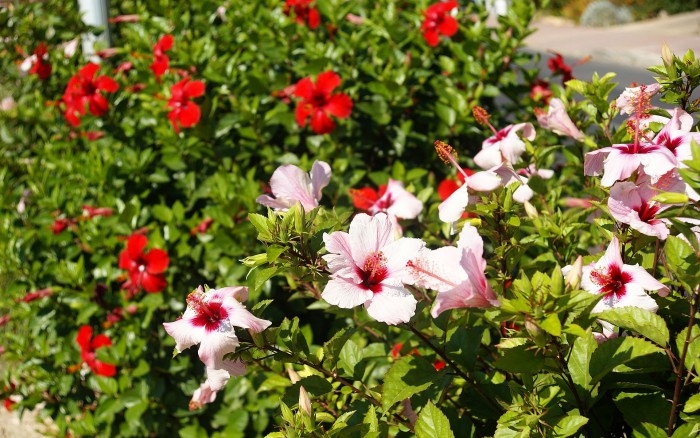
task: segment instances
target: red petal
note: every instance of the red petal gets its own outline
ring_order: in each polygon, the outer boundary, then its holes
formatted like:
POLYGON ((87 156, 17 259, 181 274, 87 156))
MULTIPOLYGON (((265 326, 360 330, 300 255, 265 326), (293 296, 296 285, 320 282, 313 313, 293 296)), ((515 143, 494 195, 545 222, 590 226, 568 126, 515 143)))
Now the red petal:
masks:
POLYGON ((320 110, 317 110, 312 113, 310 125, 313 131, 318 134, 325 134, 329 133, 333 131, 335 127, 335 123, 326 115, 324 111, 320 110))
POLYGON ((89 109, 92 114, 98 117, 102 116, 104 114, 108 111, 108 102, 106 98, 100 94, 94 94, 89 100, 89 109))
POLYGON ((99 69, 99 65, 93 63, 89 63, 80 69, 78 75, 84 79, 91 81, 92 81, 93 78, 95 74, 99 69))
POLYGON ((353 107, 353 103, 350 97, 343 93, 332 95, 325 107, 326 111, 335 116, 340 118, 344 118, 348 117, 351 113, 353 107))
POLYGON ((173 110, 169 112, 167 116, 171 123, 176 133, 180 133, 180 128, 178 122, 178 118, 180 111, 179 109, 173 109, 173 110))
POLYGON ((99 76, 96 81, 96 88, 107 92, 112 93, 117 91, 119 87, 116 81, 110 77, 104 76, 99 76))
POLYGON ((195 98, 203 95, 205 91, 205 84, 201 81, 196 80, 187 83, 184 87, 184 90, 187 96, 191 98, 195 98))
POLYGON ((297 105, 295 112, 295 119, 297 123, 300 127, 305 127, 307 118, 310 116, 313 107, 309 104, 302 102, 297 105))
POLYGON ((331 71, 326 71, 319 74, 316 81, 316 87, 317 91, 321 92, 327 96, 337 87, 342 83, 341 78, 335 72, 331 71))
POLYGON ((94 360, 92 364, 89 364, 91 369, 97 374, 103 376, 109 377, 113 377, 116 373, 116 365, 107 364, 98 360, 94 360))
POLYGON ((194 125, 199 121, 200 117, 200 109, 198 105, 192 102, 188 102, 184 107, 180 109, 178 116, 178 120, 182 127, 190 127, 194 125))
POLYGON ((307 77, 300 80, 296 83, 293 95, 301 98, 305 100, 311 100, 315 87, 311 79, 307 77))
POLYGON ((367 211, 379 198, 379 194, 373 189, 369 187, 358 189, 350 189, 349 192, 354 206, 358 209, 367 211))
POLYGON ((450 179, 444 179, 438 186, 437 191, 438 195, 443 202, 445 200, 460 187, 454 180, 450 179))
POLYGON ((153 62, 150 67, 153 72, 155 76, 161 76, 165 73, 168 68, 169 64, 169 58, 164 55, 156 56, 153 62))
POLYGON ((144 261, 146 265, 146 269, 148 273, 153 274, 159 274, 165 271, 169 264, 169 258, 168 254, 164 250, 158 249, 153 249, 144 256, 144 261))
POLYGON ((154 293, 162 291, 167 285, 167 282, 162 274, 154 275, 144 273, 141 279, 141 285, 147 293, 154 293))
POLYGON ((320 22, 320 15, 318 11, 314 8, 310 8, 309 10, 308 21, 308 25, 311 30, 315 29, 319 26, 320 22))
POLYGON ((448 37, 453 36, 458 30, 459 26, 457 20, 453 17, 449 16, 445 16, 444 19, 438 28, 439 32, 448 37))
POLYGON ((141 234, 132 234, 127 241, 127 249, 129 256, 132 260, 137 260, 141 258, 145 247, 148 241, 147 237, 141 234))
POLYGON ((174 40, 173 36, 169 34, 166 34, 158 41, 154 47, 154 51, 161 51, 161 52, 170 50, 172 48, 174 40))
POLYGON ((92 336, 92 331, 93 333, 92 327, 87 325, 82 325, 79 330, 76 337, 76 342, 78 343, 82 350, 87 350, 90 346, 90 340, 92 336))
POLYGON ((439 35, 436 31, 432 30, 427 30, 422 33, 424 34, 423 35, 425 40, 429 46, 434 47, 438 45, 439 43, 439 35))
POLYGON ((102 347, 106 346, 110 346, 113 344, 112 343, 109 337, 103 334, 97 334, 93 339, 90 345, 93 350, 102 347))

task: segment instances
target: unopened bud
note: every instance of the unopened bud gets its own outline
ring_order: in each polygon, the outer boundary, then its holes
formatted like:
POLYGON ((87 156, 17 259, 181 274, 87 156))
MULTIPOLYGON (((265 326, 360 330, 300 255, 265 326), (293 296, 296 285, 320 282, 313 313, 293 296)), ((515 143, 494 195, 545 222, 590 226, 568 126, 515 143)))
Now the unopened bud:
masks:
POLYGON ((287 373, 289 377, 292 384, 294 384, 299 381, 301 380, 301 379, 297 372, 290 366, 287 367, 287 373))
POLYGON ((673 54, 670 48, 666 42, 664 42, 661 49, 661 55, 662 59, 667 66, 672 65, 673 61, 673 54))
POLYGON ((582 256, 579 255, 572 266, 569 267, 568 271, 565 276, 565 283, 573 289, 578 289, 581 279, 582 275, 583 261, 582 256))
POLYGON ((312 408, 311 401, 307 392, 303 386, 300 386, 299 395, 299 410, 310 416, 312 415, 312 408))
POLYGON ((529 201, 525 201, 523 204, 525 211, 527 215, 530 219, 534 219, 538 217, 539 215, 537 210, 529 201))

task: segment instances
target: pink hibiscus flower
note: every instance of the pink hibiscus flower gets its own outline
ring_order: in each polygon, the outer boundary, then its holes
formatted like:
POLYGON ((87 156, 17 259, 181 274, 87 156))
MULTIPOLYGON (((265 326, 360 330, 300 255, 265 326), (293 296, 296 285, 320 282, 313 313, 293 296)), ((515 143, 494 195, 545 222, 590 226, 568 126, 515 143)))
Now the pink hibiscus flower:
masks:
POLYGON ((499 305, 499 302, 485 276, 486 261, 483 257, 483 241, 476 228, 466 223, 461 232, 456 247, 447 246, 433 250, 423 250, 416 259, 409 262, 409 272, 414 278, 414 285, 438 291, 431 311, 431 315, 435 318, 448 309, 467 308, 485 308, 499 305))
POLYGON ((549 106, 546 114, 540 108, 535 108, 535 114, 538 122, 542 128, 553 131, 554 133, 571 137, 577 140, 582 140, 584 136, 578 129, 569 116, 563 103, 559 98, 552 98, 549 102, 549 106))
POLYGON ((407 263, 417 255, 424 246, 423 240, 412 238, 401 238, 394 240, 393 224, 385 213, 379 213, 373 217, 361 212, 353 218, 348 233, 339 231, 324 235, 324 241, 328 254, 323 257, 331 274, 330 279, 322 293, 323 300, 342 308, 352 308, 363 304, 369 315, 378 321, 393 325, 408 322, 415 312, 416 299, 404 286, 410 279, 407 275, 407 263))
POLYGON ((373 201, 366 197, 367 193, 371 196, 378 192, 363 190, 351 190, 350 194, 353 198, 354 205, 362 205, 362 209, 373 215, 382 212, 386 213, 393 223, 398 234, 402 234, 402 229, 398 222, 399 219, 414 219, 419 215, 423 208, 423 203, 411 193, 405 189, 402 182, 391 179, 390 178, 388 184, 380 189, 381 195, 376 197, 373 201))
POLYGON ((663 240, 667 238, 669 233, 665 220, 656 217, 658 214, 667 208, 651 200, 658 192, 647 184, 637 185, 631 182, 618 182, 610 189, 610 197, 608 200, 608 207, 611 214, 617 221, 628 225, 643 234, 657 237, 663 240))
MULTIPOLYGON (((624 264, 621 256, 618 238, 614 236, 604 255, 596 263, 583 267, 581 282, 581 288, 591 293, 604 296, 593 308, 592 313, 599 313, 608 309, 620 307, 638 307, 655 312, 658 308, 657 302, 644 291, 649 290, 657 291, 665 289, 664 285, 655 279, 639 265, 628 265, 624 264)), ((566 275, 570 267, 568 266, 561 271, 566 275)))
POLYGON ((312 130, 318 134, 326 134, 332 132, 335 128, 335 122, 329 117, 330 115, 340 118, 346 118, 351 114, 353 103, 349 96, 343 93, 331 94, 334 89, 340 85, 341 79, 337 74, 331 71, 326 71, 319 74, 315 83, 308 77, 300 80, 296 85, 294 91, 294 96, 301 98, 295 109, 295 118, 300 127, 304 127, 308 118, 311 118, 310 125, 312 130))
POLYGON ((187 296, 187 307, 181 318, 173 322, 162 323, 166 332, 175 339, 178 353, 196 344, 200 345, 198 352, 201 360, 206 366, 208 370, 221 370, 224 355, 234 352, 238 346, 239 342, 234 330, 234 326, 248 329, 253 332, 260 332, 269 326, 272 322, 255 317, 242 303, 248 298, 248 288, 240 286, 205 290, 200 286, 187 296))
POLYGON ((256 198, 256 202, 280 211, 286 211, 297 202, 301 203, 305 211, 310 211, 317 207, 322 196, 321 190, 329 184, 331 175, 331 167, 324 161, 315 161, 309 174, 298 167, 290 164, 280 166, 274 171, 270 181, 270 185, 274 196, 261 195, 256 198))

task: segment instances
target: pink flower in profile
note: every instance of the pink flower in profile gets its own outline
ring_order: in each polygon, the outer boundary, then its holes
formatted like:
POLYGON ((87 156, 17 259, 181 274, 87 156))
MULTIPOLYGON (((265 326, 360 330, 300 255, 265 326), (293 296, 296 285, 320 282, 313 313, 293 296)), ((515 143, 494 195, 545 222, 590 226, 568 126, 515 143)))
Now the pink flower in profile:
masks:
POLYGON ((305 211, 310 211, 317 207, 322 196, 321 190, 329 184, 331 175, 331 167, 324 161, 315 161, 309 174, 298 167, 290 164, 280 166, 274 172, 270 181, 273 196, 261 195, 256 198, 256 202, 280 211, 286 211, 297 202, 301 203, 305 211))
POLYGON ((631 115, 637 113, 640 105, 646 105, 646 103, 649 99, 660 91, 661 87, 659 83, 653 83, 655 84, 643 85, 636 87, 627 87, 619 97, 615 100, 615 106, 619 109, 621 113, 631 115))
POLYGON ((500 130, 496 130, 494 126, 488 120, 490 116, 483 108, 477 106, 473 109, 473 113, 477 122, 490 128, 494 135, 486 139, 482 144, 482 149, 474 158, 474 162, 483 169, 490 169, 500 165, 505 162, 515 164, 526 149, 526 147, 519 133, 521 133, 523 138, 532 141, 535 137, 535 131, 532 123, 522 123, 513 125, 509 125, 500 130))
POLYGON ((543 129, 550 130, 557 134, 568 136, 576 140, 580 140, 584 137, 568 115, 562 101, 557 98, 553 98, 549 101, 549 105, 546 115, 542 109, 535 108, 535 113, 538 122, 543 129))
POLYGON ((423 250, 416 259, 409 262, 409 272, 414 278, 415 285, 438 291, 431 311, 431 315, 435 318, 448 309, 467 308, 486 308, 499 305, 499 302, 485 276, 486 261, 483 257, 483 241, 476 228, 466 223, 461 232, 456 247, 445 247, 434 250, 423 250))
POLYGON ((245 374, 246 367, 244 363, 238 360, 222 360, 216 364, 217 368, 213 369, 207 368, 207 378, 193 394, 189 406, 190 411, 195 410, 201 407, 205 404, 211 403, 215 401, 217 394, 225 385, 231 377, 245 374))
POLYGON ((166 332, 175 339, 177 353, 199 343, 199 357, 209 370, 221 369, 224 355, 234 352, 238 346, 239 342, 234 330, 234 326, 248 329, 253 332, 260 332, 269 326, 272 322, 255 317, 242 303, 248 298, 248 288, 240 286, 205 290, 200 286, 187 296, 187 307, 181 318, 173 322, 162 323, 166 332))
POLYGON ((406 264, 417 255, 424 246, 423 240, 412 238, 401 238, 394 240, 393 226, 388 216, 383 212, 373 216, 361 213, 353 218, 348 233, 339 231, 328 234, 324 234, 323 238, 328 254, 323 257, 331 274, 330 279, 322 293, 322 298, 332 305, 348 309, 364 304, 369 316, 378 321, 393 325, 408 322, 415 312, 416 300, 403 284, 411 282, 406 264))
POLYGON ((658 218, 656 215, 667 208, 650 199, 658 193, 654 189, 647 184, 637 185, 631 182, 618 182, 610 189, 610 197, 608 200, 608 207, 611 214, 616 220, 629 226, 643 234, 656 237, 663 240, 668 237, 669 233, 665 220, 658 218))
POLYGON ((424 13, 424 19, 421 26, 421 30, 424 38, 430 47, 434 47, 439 44, 440 36, 451 37, 458 31, 459 25, 456 19, 450 15, 451 11, 459 6, 457 1, 440 1, 429 6, 424 13))
POLYGON ((501 185, 501 178, 495 171, 495 169, 474 173, 465 171, 457 162, 457 157, 453 148, 449 145, 441 141, 435 141, 435 147, 438 155, 445 163, 453 165, 457 170, 464 180, 463 184, 458 188, 445 200, 438 206, 439 216, 440 220, 447 223, 453 223, 459 220, 462 216, 466 207, 469 203, 469 189, 480 191, 493 191, 501 185))
MULTIPOLYGON (((594 264, 584 266, 581 281, 581 288, 591 293, 604 296, 593 308, 592 313, 599 313, 611 308, 626 307, 638 307, 655 312, 658 308, 657 302, 644 291, 649 290, 664 290, 665 286, 654 278, 639 265, 627 265, 623 263, 620 251, 620 245, 617 237, 614 237, 603 256, 594 264)), ((562 271, 565 275, 571 267, 566 266, 562 271)))
POLYGON ((326 134, 332 132, 335 128, 335 123, 329 116, 334 116, 338 118, 346 118, 350 116, 353 106, 353 102, 347 94, 341 93, 332 94, 333 90, 341 84, 341 78, 333 71, 324 71, 318 75, 315 84, 310 77, 301 79, 296 85, 293 92, 294 96, 301 98, 295 109, 295 118, 299 126, 304 127, 310 116, 310 128, 317 134, 326 134))

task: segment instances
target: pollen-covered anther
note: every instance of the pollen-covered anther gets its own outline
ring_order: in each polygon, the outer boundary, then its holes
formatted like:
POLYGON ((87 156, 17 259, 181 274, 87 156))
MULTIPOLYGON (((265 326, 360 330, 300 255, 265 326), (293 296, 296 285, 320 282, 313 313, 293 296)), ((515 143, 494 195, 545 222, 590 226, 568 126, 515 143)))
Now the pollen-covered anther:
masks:
POLYGON ((437 153, 440 159, 447 164, 451 164, 457 161, 457 154, 453 147, 446 143, 439 140, 436 140, 434 144, 437 153))
POLYGON ((479 106, 476 106, 472 109, 472 113, 477 123, 481 124, 482 125, 489 125, 489 121, 490 115, 484 108, 479 106))

